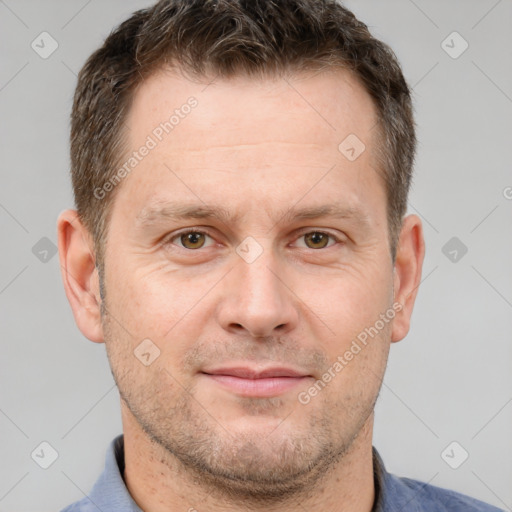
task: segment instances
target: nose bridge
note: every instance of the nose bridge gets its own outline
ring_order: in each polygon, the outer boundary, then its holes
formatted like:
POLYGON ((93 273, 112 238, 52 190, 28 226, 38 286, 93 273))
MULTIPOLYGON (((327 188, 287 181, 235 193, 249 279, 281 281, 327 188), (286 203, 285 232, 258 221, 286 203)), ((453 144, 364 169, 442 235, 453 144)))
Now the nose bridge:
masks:
POLYGON ((283 291, 282 289, 283 285, 278 277, 278 265, 271 249, 266 249, 256 260, 251 263, 243 262, 240 266, 240 270, 238 276, 241 286, 240 295, 251 303, 257 304, 260 300, 263 305, 271 301, 273 302, 280 301, 283 291))
MULTIPOLYGON (((229 299, 222 308, 221 315, 221 321, 225 329, 242 328, 248 331, 254 336, 270 336, 276 328, 281 332, 293 327, 297 320, 297 312, 294 305, 293 296, 281 279, 282 270, 278 257, 269 245, 260 245, 260 254, 254 259, 245 259, 243 253, 230 277, 229 289, 229 299)), ((255 250, 253 246, 250 250, 255 250)))

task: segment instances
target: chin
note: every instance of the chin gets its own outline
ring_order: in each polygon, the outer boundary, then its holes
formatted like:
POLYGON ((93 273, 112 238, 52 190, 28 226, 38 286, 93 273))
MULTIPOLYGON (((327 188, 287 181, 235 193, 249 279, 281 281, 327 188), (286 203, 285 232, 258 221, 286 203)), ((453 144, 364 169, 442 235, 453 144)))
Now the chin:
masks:
POLYGON ((233 435, 231 439, 219 440, 217 446, 204 446, 200 451, 176 454, 182 463, 194 470, 203 483, 208 483, 212 493, 217 493, 224 496, 228 494, 231 498, 258 503, 276 503, 296 495, 304 494, 315 485, 328 470, 341 456, 332 445, 320 445, 313 437, 292 439, 281 436, 266 436, 261 434, 261 430, 257 428, 239 435, 233 435))

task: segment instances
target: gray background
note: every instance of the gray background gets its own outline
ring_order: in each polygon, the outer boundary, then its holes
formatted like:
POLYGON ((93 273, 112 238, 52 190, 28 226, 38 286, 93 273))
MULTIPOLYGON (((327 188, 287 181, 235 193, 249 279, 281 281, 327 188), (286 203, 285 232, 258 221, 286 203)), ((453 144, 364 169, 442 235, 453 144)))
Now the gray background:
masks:
MULTIPOLYGON (((353 0, 346 4, 396 51, 414 91, 420 145, 409 209, 424 220, 427 251, 422 282, 408 339, 392 346, 388 371, 376 412, 375 442, 390 471, 457 490, 512 511, 512 264, 512 166, 512 2, 508 0, 413 0, 353 0), (456 30, 470 46, 457 58, 453 58, 464 46, 459 36, 446 37, 456 30), (448 466, 460 464, 465 449, 470 457, 456 469, 448 466), (455 245, 442 249, 453 236, 455 245)), ((88 342, 76 327, 62 287, 57 256, 52 254, 58 213, 73 203, 68 175, 68 121, 77 72, 111 29, 135 10, 150 4, 145 1, 54 0, 49 2, 0 0, 1 67, 0 71, 1 163, 0 214, 1 237, 0 300, 2 355, 0 359, 0 512, 53 512, 88 493, 103 466, 106 446, 121 429, 119 399, 106 359, 104 345, 88 342), (44 60, 30 45, 45 30, 59 43, 56 51, 44 60), (46 440, 59 454, 48 470, 35 463, 49 463, 50 450, 39 445, 46 440)))

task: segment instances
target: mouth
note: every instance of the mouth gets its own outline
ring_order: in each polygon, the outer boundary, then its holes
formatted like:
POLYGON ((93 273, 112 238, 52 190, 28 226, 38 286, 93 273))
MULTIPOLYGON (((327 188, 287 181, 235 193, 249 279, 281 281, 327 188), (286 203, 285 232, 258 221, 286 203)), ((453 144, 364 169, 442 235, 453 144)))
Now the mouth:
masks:
POLYGON ((232 393, 245 397, 254 397, 265 398, 278 396, 294 389, 300 385, 305 383, 308 379, 312 379, 311 375, 291 368, 281 367, 275 367, 259 370, 247 366, 239 367, 227 367, 203 370, 201 373, 213 383, 232 393))

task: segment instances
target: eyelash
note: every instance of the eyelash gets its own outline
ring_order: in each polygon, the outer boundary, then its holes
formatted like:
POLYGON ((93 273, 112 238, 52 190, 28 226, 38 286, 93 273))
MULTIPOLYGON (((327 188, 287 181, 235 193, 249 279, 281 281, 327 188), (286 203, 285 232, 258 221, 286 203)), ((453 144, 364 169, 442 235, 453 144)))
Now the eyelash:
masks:
MULTIPOLYGON (((329 237, 334 240, 335 244, 330 245, 323 247, 319 249, 315 249, 307 247, 302 247, 302 249, 308 249, 314 251, 318 251, 322 249, 327 249, 335 245, 343 242, 341 239, 331 233, 325 231, 319 230, 308 230, 310 231, 305 231, 298 234, 297 239, 301 238, 308 234, 312 233, 316 233, 325 235, 329 237)), ((213 239, 213 237, 206 231, 199 229, 187 229, 189 230, 182 231, 176 234, 164 241, 164 245, 172 244, 175 239, 179 239, 181 236, 186 235, 192 233, 200 234, 208 236, 213 239)), ((188 251, 192 252, 196 252, 204 248, 202 247, 195 249, 191 249, 178 245, 179 248, 188 251)))

